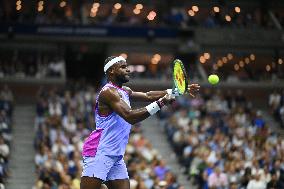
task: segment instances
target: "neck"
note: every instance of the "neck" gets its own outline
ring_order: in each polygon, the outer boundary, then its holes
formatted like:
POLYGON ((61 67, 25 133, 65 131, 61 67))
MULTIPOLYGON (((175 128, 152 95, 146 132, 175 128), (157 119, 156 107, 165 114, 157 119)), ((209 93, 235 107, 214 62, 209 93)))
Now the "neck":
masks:
POLYGON ((109 80, 109 83, 111 83, 121 88, 122 87, 122 83, 114 80, 109 80))

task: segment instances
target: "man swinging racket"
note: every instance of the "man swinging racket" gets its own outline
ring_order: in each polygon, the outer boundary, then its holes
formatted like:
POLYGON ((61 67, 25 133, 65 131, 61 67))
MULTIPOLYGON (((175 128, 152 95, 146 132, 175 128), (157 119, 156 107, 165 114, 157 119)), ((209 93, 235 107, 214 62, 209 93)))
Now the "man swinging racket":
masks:
MULTIPOLYGON (((123 158, 128 141, 131 125, 139 122, 158 112, 163 106, 171 103, 175 97, 181 94, 176 88, 163 91, 137 92, 132 91, 130 88, 121 86, 129 81, 129 75, 130 71, 127 66, 126 60, 122 56, 117 57, 111 56, 105 60, 104 72, 107 76, 108 82, 101 90, 98 94, 96 101, 95 112, 96 128, 84 142, 82 155, 83 157, 83 168, 81 180, 81 189, 100 189, 102 183, 106 184, 109 189, 129 189, 130 187, 127 169, 123 158), (135 100, 150 101, 151 103, 145 107, 137 109, 132 109, 130 105, 130 99, 135 100)), ((194 97, 194 93, 199 90, 200 86, 197 84, 191 84, 186 87, 190 95, 194 97)))

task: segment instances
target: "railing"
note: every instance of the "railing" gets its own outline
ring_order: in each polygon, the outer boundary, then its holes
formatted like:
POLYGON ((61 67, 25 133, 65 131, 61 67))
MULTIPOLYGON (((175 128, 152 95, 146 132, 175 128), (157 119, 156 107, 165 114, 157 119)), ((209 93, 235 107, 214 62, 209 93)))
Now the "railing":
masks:
POLYGON ((159 28, 153 27, 148 27, 106 26, 85 26, 75 25, 71 26, 57 25, 25 25, 21 24, 11 25, 2 23, 0 26, 0 36, 15 37, 21 36, 30 37, 31 40, 46 38, 46 39, 67 40, 85 40, 93 37, 95 40, 108 42, 110 40, 117 39, 121 40, 146 39, 153 39, 170 40, 175 41, 180 38, 182 40, 187 37, 194 38, 196 42, 202 45, 235 46, 258 47, 284 47, 284 35, 281 31, 274 29, 265 29, 257 28, 253 29, 225 28, 192 28, 182 29, 166 27, 159 28))

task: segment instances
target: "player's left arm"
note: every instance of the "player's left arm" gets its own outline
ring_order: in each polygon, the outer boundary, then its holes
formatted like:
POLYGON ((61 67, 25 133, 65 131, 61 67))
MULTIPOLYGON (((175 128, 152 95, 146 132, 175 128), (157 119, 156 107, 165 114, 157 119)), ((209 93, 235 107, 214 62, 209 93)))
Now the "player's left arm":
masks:
MULTIPOLYGON (((157 91, 141 92, 137 92, 132 90, 128 87, 122 87, 129 92, 129 96, 132 100, 145 101, 151 101, 149 102, 155 101, 167 94, 171 93, 171 89, 169 89, 161 91, 157 91)), ((200 90, 198 89, 200 88, 199 84, 192 84, 188 85, 188 93, 193 97, 195 97, 195 93, 200 90)))
POLYGON ((167 94, 167 90, 161 91, 155 91, 143 92, 139 92, 131 90, 129 87, 124 87, 126 86, 122 87, 127 91, 128 91, 129 96, 131 99, 132 100, 144 101, 148 101, 150 102, 155 101, 159 99, 167 94))

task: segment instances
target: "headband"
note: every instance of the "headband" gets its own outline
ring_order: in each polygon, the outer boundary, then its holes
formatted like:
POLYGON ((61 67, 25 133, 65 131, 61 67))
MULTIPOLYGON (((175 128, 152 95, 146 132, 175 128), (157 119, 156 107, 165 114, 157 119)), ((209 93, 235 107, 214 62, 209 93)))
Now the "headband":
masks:
POLYGON ((109 68, 113 65, 121 61, 127 61, 121 56, 117 56, 119 57, 116 57, 109 61, 104 67, 104 72, 106 73, 109 68))

